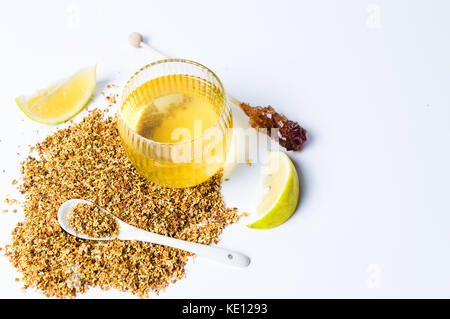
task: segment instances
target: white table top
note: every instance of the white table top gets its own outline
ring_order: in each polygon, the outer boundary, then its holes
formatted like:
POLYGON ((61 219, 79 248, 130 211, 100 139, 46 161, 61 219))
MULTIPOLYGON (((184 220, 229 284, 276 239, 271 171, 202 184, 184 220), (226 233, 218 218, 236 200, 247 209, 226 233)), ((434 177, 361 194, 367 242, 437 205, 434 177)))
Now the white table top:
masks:
MULTIPOLYGON (((231 95, 255 105, 272 105, 290 118, 297 120, 310 132, 310 142, 302 152, 289 154, 300 171, 302 196, 298 211, 286 224, 268 231, 248 230, 242 222, 225 229, 219 245, 240 250, 252 256, 252 264, 247 269, 231 269, 199 258, 187 267, 187 277, 167 289, 159 298, 198 298, 409 297, 450 297, 450 268, 449 245, 450 203, 448 199, 450 175, 450 80, 449 3, 442 1, 332 1, 107 1, 0 1, 0 25, 1 51, 0 100, 3 112, 0 118, 0 151, 2 155, 0 171, 1 209, 6 194, 15 195, 11 181, 19 176, 19 162, 27 145, 36 142, 55 129, 29 121, 14 103, 15 96, 35 90, 69 74, 84 66, 99 62, 97 93, 109 83, 121 84, 136 69, 154 60, 146 51, 129 48, 126 38, 129 32, 138 31, 147 36, 151 44, 168 55, 198 61, 216 72, 231 95)), ((6 258, 0 257, 0 297, 29 298, 42 296, 32 290, 23 293, 15 271, 6 258)), ((237 187, 223 189, 227 202, 245 211, 253 208, 246 184, 234 182, 237 187)), ((1 214, 0 247, 9 243, 11 230, 24 215, 20 211, 16 214, 1 214)), ((93 289, 79 298, 134 297, 128 294, 93 289)))

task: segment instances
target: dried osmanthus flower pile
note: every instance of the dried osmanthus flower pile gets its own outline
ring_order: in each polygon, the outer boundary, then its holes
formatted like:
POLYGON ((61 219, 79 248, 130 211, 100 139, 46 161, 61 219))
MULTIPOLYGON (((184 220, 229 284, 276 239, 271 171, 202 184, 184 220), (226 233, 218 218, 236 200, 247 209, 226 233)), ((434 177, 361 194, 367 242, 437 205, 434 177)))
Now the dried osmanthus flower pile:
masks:
POLYGON ((79 203, 73 207, 69 213, 68 218, 68 224, 72 227, 76 234, 83 234, 92 238, 118 237, 119 225, 113 216, 101 210, 96 205, 90 204, 79 203))
POLYGON ((181 250, 153 244, 134 241, 90 241, 78 239, 63 231, 57 221, 57 210, 62 203, 73 198, 86 199, 107 210, 124 221, 134 226, 164 235, 205 244, 218 241, 218 237, 224 227, 238 220, 236 209, 225 208, 220 192, 221 175, 217 174, 208 181, 196 187, 181 189, 160 187, 142 178, 128 160, 120 143, 115 120, 111 118, 104 119, 103 111, 93 110, 82 122, 56 132, 37 145, 38 158, 29 157, 23 164, 21 190, 25 195, 24 209, 25 219, 14 228, 11 245, 6 246, 6 254, 12 263, 22 274, 22 280, 25 287, 35 287, 47 296, 72 297, 87 290, 92 285, 106 290, 112 288, 146 297, 149 291, 158 292, 185 275, 184 267, 190 254, 181 250))

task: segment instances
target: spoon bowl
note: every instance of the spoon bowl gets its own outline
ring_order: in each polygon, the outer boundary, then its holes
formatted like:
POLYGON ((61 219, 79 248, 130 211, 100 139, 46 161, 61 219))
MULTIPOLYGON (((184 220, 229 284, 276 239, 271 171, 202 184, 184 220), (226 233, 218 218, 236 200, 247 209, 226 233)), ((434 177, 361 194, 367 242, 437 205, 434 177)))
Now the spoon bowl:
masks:
POLYGON ((86 235, 82 233, 77 233, 73 228, 68 222, 69 214, 74 207, 78 204, 85 204, 92 205, 93 203, 89 201, 81 199, 70 199, 61 205, 58 211, 58 221, 63 230, 71 235, 82 239, 89 240, 94 240, 101 241, 119 239, 125 239, 127 232, 132 231, 136 227, 131 226, 119 219, 103 208, 99 206, 96 207, 105 213, 114 217, 117 222, 119 226, 119 232, 118 236, 112 237, 91 237, 86 235))

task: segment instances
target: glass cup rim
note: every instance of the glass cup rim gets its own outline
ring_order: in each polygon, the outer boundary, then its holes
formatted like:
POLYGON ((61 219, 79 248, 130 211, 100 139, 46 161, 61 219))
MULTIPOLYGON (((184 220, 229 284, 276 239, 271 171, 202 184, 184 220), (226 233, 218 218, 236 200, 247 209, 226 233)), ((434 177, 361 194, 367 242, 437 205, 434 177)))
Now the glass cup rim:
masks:
POLYGON ((159 145, 163 145, 174 146, 187 144, 192 143, 198 139, 202 138, 205 136, 219 125, 222 117, 226 110, 227 100, 227 96, 223 85, 220 79, 214 72, 204 65, 194 61, 186 59, 181 59, 178 58, 174 59, 164 59, 153 62, 142 67, 131 76, 123 86, 120 92, 119 101, 119 105, 117 113, 120 120, 126 127, 129 130, 135 135, 142 139, 147 143, 159 145), (124 119, 121 113, 122 105, 123 93, 125 89, 130 82, 134 79, 143 71, 151 67, 155 66, 159 64, 168 63, 172 63, 174 62, 179 62, 194 65, 204 70, 209 73, 217 80, 219 88, 223 93, 222 102, 222 107, 218 117, 214 125, 206 130, 199 136, 185 141, 179 142, 170 143, 158 142, 140 135, 136 131, 132 129, 124 119))

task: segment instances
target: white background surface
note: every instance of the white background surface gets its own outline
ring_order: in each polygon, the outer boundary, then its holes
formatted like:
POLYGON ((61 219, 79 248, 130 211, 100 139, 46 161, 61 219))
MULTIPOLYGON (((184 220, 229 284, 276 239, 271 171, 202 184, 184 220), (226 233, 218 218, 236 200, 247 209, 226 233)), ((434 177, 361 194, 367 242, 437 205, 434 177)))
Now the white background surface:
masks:
MULTIPOLYGON (((290 154, 299 170, 303 192, 298 211, 287 223, 275 229, 265 231, 247 230, 242 222, 225 229, 220 245, 240 250, 252 256, 252 265, 246 269, 232 269, 199 258, 188 266, 186 278, 169 287, 160 298, 190 298, 395 297, 450 297, 449 225, 450 221, 449 187, 450 175, 450 41, 450 4, 446 1, 332 1, 10 1, 0 0, 0 106, 0 144, 1 160, 0 183, 2 208, 5 194, 15 195, 11 180, 19 176, 18 153, 54 129, 27 120, 14 102, 15 96, 32 91, 66 76, 83 66, 99 62, 97 95, 109 83, 121 84, 136 69, 154 60, 146 51, 133 49, 126 44, 127 33, 138 30, 148 37, 149 43, 168 55, 198 61, 215 71, 233 96, 256 105, 274 105, 277 110, 298 121, 310 131, 310 142, 302 152, 290 154)), ((0 257, 0 297, 28 298, 42 296, 31 290, 23 292, 14 270, 5 257, 0 257)), ((244 211, 251 209, 251 183, 241 184, 235 181, 233 189, 224 189, 227 200, 244 211)), ((8 244, 13 226, 24 216, 20 211, 16 214, 2 214, 0 224, 0 246, 8 244)), ((119 292, 93 289, 81 297, 133 297, 119 292)), ((106 104, 97 98, 93 103, 106 104)))

